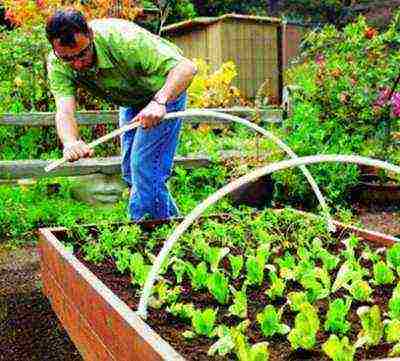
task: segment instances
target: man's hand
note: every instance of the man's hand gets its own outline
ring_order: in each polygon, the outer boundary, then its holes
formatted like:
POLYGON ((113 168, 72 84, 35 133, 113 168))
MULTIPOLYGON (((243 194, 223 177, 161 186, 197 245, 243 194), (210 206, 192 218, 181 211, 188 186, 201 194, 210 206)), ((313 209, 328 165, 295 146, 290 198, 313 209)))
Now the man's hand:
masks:
POLYGON ((64 145, 63 153, 63 157, 67 160, 71 162, 75 161, 81 158, 91 157, 94 153, 93 149, 90 149, 87 144, 83 141, 81 140, 77 140, 77 141, 66 143, 64 145))
POLYGON ((157 102, 153 100, 137 115, 135 120, 140 122, 143 128, 151 128, 155 126, 160 123, 160 122, 166 114, 166 106, 157 102))

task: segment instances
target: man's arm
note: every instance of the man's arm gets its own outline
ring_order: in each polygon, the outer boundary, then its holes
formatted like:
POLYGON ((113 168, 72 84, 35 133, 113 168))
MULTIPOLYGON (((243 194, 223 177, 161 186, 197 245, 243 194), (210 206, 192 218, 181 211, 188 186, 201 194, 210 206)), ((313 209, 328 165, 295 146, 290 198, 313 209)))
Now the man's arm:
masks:
POLYGON ((153 99, 137 116, 135 120, 137 120, 141 122, 144 128, 149 128, 157 125, 166 113, 166 109, 165 105, 168 101, 175 100, 190 84, 197 71, 195 64, 191 61, 187 59, 183 59, 173 68, 169 72, 164 86, 157 92, 153 99))
POLYGON ((180 62, 173 68, 172 68, 167 77, 166 83, 164 85, 156 94, 154 98, 157 102, 165 103, 168 101, 175 100, 181 92, 187 89, 196 73, 197 73, 197 69, 194 63, 187 59, 185 59, 180 62))
POLYGON ((56 100, 56 105, 57 109, 56 116, 56 126, 58 135, 64 147, 63 152, 63 157, 70 161, 75 161, 81 158, 92 156, 94 152, 79 138, 79 130, 75 116, 76 104, 74 97, 68 97, 66 98, 60 98, 56 100))

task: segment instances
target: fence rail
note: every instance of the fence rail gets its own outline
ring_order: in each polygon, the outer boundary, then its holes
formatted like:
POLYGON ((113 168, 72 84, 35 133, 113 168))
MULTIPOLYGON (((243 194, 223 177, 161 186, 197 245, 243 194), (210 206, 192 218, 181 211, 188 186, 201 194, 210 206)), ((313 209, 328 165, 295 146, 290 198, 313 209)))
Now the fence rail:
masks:
MULTIPOLYGON (((0 114, 0 125, 21 126, 25 125, 36 126, 50 126, 54 125, 55 119, 55 113, 45 112, 41 113, 37 113, 9 114, 0 114)), ((275 108, 263 109, 259 109, 244 107, 234 107, 225 109, 217 108, 208 110, 223 112, 247 118, 251 118, 259 116, 262 122, 273 123, 277 123, 281 122, 282 116, 282 110, 275 108)), ((85 125, 108 124, 106 123, 118 124, 118 111, 114 110, 112 111, 82 111, 76 113, 78 124, 85 125)), ((185 122, 194 123, 220 123, 227 122, 220 119, 212 118, 194 117, 190 119, 185 119, 185 122)))

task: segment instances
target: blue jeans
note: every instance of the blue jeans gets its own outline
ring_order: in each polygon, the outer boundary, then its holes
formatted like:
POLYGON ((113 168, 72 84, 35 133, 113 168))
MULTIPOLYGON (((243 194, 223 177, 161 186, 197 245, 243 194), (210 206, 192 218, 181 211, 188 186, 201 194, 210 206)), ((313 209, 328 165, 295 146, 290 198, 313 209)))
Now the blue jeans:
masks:
MULTIPOLYGON (((167 219, 179 214, 177 207, 168 190, 166 183, 171 174, 174 156, 177 146, 182 122, 181 118, 163 121, 153 128, 148 129, 138 128, 124 133, 121 137, 122 167, 122 176, 124 180, 131 188, 129 204, 129 215, 132 220, 138 221, 149 215, 151 219, 167 219)), ((119 122, 121 126, 130 122, 140 110, 129 107, 120 107, 119 114, 119 122)), ((186 109, 186 93, 184 93, 175 100, 167 103, 167 113, 186 109)))

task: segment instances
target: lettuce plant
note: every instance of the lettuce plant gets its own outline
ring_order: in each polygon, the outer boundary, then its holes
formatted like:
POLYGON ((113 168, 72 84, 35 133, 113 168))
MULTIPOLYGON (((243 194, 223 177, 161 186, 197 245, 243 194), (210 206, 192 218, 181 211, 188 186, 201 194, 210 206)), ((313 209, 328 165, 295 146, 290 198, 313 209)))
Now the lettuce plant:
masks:
POLYGON ((254 256, 249 256, 246 261, 246 269, 247 271, 246 276, 246 280, 249 285, 252 285, 261 286, 262 283, 264 278, 264 271, 265 263, 262 262, 262 260, 254 256))
POLYGON ((246 336, 236 330, 233 330, 233 338, 235 345, 236 356, 237 356, 239 361, 268 361, 269 357, 268 344, 267 342, 261 342, 253 345, 249 345, 246 336))
POLYGON ((400 268, 400 244, 398 243, 397 243, 394 245, 386 251, 386 258, 389 265, 397 270, 399 270, 400 268))
POLYGON ((147 265, 144 260, 143 256, 139 253, 137 252, 132 255, 131 256, 129 268, 133 276, 132 279, 132 283, 135 284, 135 283, 139 285, 139 286, 143 286, 146 280, 148 274, 151 268, 151 265, 147 265))
POLYGON ((233 303, 229 308, 229 314, 232 315, 239 317, 244 319, 247 318, 247 301, 246 288, 245 288, 239 291, 237 291, 232 287, 230 287, 231 290, 233 294, 233 303))
POLYGON ((209 277, 206 263, 204 262, 199 263, 196 267, 191 264, 190 262, 186 262, 186 265, 188 273, 191 279, 191 283, 194 290, 198 290, 206 287, 207 283, 208 275, 209 277))
POLYGON ((314 268, 303 275, 299 281, 302 286, 306 289, 307 296, 310 302, 327 297, 330 293, 330 279, 329 275, 326 270, 319 268, 314 268))
POLYGON ((396 319, 400 320, 400 285, 397 285, 393 292, 392 296, 389 301, 388 307, 389 311, 389 315, 392 320, 396 319))
POLYGON ((216 320, 217 310, 212 309, 208 308, 203 311, 201 310, 195 310, 192 315, 192 325, 195 332, 199 335, 203 335, 208 337, 212 337, 213 332, 216 320))
POLYGON ((262 312, 257 315, 257 321, 260 325, 262 332, 265 337, 270 337, 277 333, 282 335, 287 334, 290 330, 289 326, 282 323, 280 323, 281 313, 276 311, 273 305, 268 305, 262 312))
POLYGON ((330 302, 324 326, 325 330, 337 334, 341 335, 346 334, 350 327, 350 323, 345 319, 351 306, 351 302, 350 298, 345 301, 342 299, 337 299, 332 302, 330 302))
POLYGON ((308 303, 308 299, 306 293, 304 292, 290 292, 288 295, 288 301, 290 309, 294 312, 299 312, 300 310, 300 306, 304 303, 308 303))
POLYGON ((195 310, 193 304, 175 303, 170 305, 165 309, 169 312, 174 316, 186 320, 190 320, 195 310))
POLYGON ((288 252, 286 252, 284 256, 280 258, 277 258, 276 261, 278 263, 279 267, 279 276, 287 280, 290 280, 295 278, 295 272, 294 272, 296 265, 296 260, 294 256, 293 256, 288 252))
POLYGON ((285 282, 281 279, 279 278, 275 272, 269 272, 270 285, 270 289, 266 290, 266 294, 272 299, 270 300, 274 300, 277 298, 282 298, 284 293, 285 287, 285 282))
POLYGON ((374 281, 377 285, 381 285, 392 284, 394 280, 394 276, 393 272, 385 262, 381 261, 377 262, 379 263, 374 264, 373 269, 373 273, 374 281))
POLYGON ((226 247, 222 248, 216 247, 209 247, 208 252, 206 256, 206 258, 210 264, 211 273, 212 272, 216 272, 221 261, 230 251, 230 249, 226 247))
POLYGON ((131 251, 128 248, 124 247, 123 249, 119 249, 114 252, 114 254, 116 266, 119 272, 122 273, 129 269, 131 255, 132 255, 131 251))
POLYGON ((207 281, 207 285, 208 289, 210 292, 216 299, 220 304, 225 304, 228 302, 229 298, 229 284, 228 280, 220 271, 213 273, 208 277, 207 281))
POLYGON ((315 346, 316 340, 316 335, 319 329, 320 322, 319 319, 318 314, 314 307, 308 303, 304 303, 300 305, 300 313, 296 316, 295 321, 295 326, 290 332, 288 336, 292 349, 296 349, 301 348, 306 350, 310 350, 315 346))
POLYGON ((244 264, 243 257, 242 255, 235 256, 233 255, 229 255, 228 257, 230 262, 230 266, 232 271, 232 274, 231 275, 233 279, 235 279, 239 276, 244 264))
POLYGON ((375 305, 371 307, 367 306, 363 306, 358 308, 357 313, 361 320, 362 330, 359 334, 356 343, 356 348, 360 347, 364 345, 370 346, 374 346, 378 345, 381 340, 383 336, 383 332, 384 328, 383 323, 381 319, 381 313, 379 307, 375 305))
POLYGON ((363 280, 355 280, 348 288, 349 291, 353 298, 359 301, 370 301, 371 299, 371 295, 373 291, 368 282, 363 280))
POLYGON ((356 350, 355 346, 351 345, 347 337, 340 339, 335 335, 330 335, 329 339, 322 345, 322 349, 327 356, 334 361, 353 361, 356 350))

